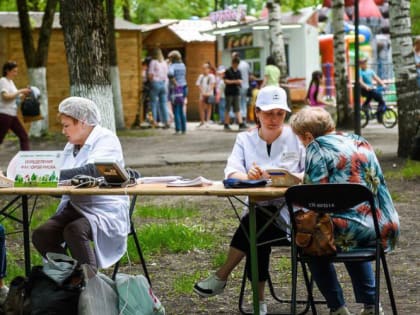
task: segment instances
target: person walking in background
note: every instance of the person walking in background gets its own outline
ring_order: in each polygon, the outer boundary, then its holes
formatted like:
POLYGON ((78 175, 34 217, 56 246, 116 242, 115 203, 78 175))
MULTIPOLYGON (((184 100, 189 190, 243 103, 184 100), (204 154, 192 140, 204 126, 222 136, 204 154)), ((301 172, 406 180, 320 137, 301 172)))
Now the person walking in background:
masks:
MULTIPOLYGON (((311 107, 306 107, 291 117, 290 122, 292 129, 306 148, 304 184, 343 183, 357 183, 369 188, 374 194, 382 245, 386 253, 395 247, 399 234, 399 218, 388 189, 380 166, 374 150, 370 144, 362 137, 357 135, 336 132, 334 121, 328 112, 321 108, 311 107)), ((334 226, 334 232, 335 244, 340 251, 349 252, 353 250, 374 248, 376 234, 370 212, 366 208, 370 206, 364 203, 356 207, 331 215, 334 226)), ((331 315, 351 315, 345 304, 344 296, 333 264, 327 260, 313 260, 308 264, 312 275, 320 291, 325 298, 331 315)), ((375 302, 375 278, 371 262, 346 262, 346 267, 351 279, 356 302, 365 305, 361 315, 373 315, 375 302)), ((381 306, 379 314, 384 314, 381 306)))
POLYGON ((226 86, 225 89, 226 103, 225 112, 224 129, 229 130, 231 129, 229 125, 230 121, 229 113, 232 107, 240 130, 248 128, 244 122, 243 123, 242 116, 240 110, 240 91, 242 78, 241 73, 238 68, 240 62, 239 58, 232 58, 232 64, 230 68, 225 72, 225 76, 224 81, 226 86))
POLYGON ((7 61, 3 66, 2 73, 2 77, 0 80, 0 142, 1 145, 9 129, 16 134, 20 142, 20 150, 30 150, 29 137, 24 127, 17 116, 17 98, 23 98, 31 93, 31 89, 27 88, 17 89, 13 81, 13 79, 18 75, 18 66, 16 62, 12 61, 7 61))
POLYGON ((244 60, 241 59, 239 53, 237 52, 233 52, 232 55, 232 59, 237 57, 240 61, 239 62, 238 68, 241 74, 242 79, 241 83, 240 92, 240 109, 243 121, 245 122, 248 116, 248 98, 247 94, 249 87, 249 79, 250 67, 248 63, 244 60))
POLYGON ((176 134, 181 132, 184 133, 186 132, 186 109, 188 92, 188 88, 186 78, 186 67, 182 60, 181 53, 177 50, 172 50, 168 55, 170 62, 168 73, 169 81, 170 99, 172 104, 174 116, 175 124, 176 134))
POLYGON ((200 74, 196 82, 196 86, 198 86, 200 93, 199 105, 200 123, 198 127, 202 127, 209 123, 212 112, 212 105, 214 104, 215 98, 214 92, 216 81, 215 75, 211 73, 211 68, 210 64, 206 62, 202 67, 204 73, 200 74))
POLYGON ((417 82, 420 89, 420 37, 417 37, 414 42, 414 54, 416 67, 417 73, 417 82))
POLYGON ((219 119, 220 123, 224 124, 225 107, 226 103, 225 94, 225 86, 224 77, 226 69, 223 65, 221 65, 217 68, 216 85, 216 103, 218 107, 219 119))
POLYGON ((323 80, 323 74, 322 72, 317 70, 312 73, 312 77, 307 91, 306 98, 306 102, 311 106, 319 106, 323 107, 323 106, 327 105, 327 103, 323 101, 322 102, 323 90, 321 86, 320 86, 323 80))
POLYGON ((166 88, 168 77, 168 66, 166 62, 163 57, 161 49, 157 48, 153 52, 151 62, 150 60, 148 75, 149 75, 151 90, 150 88, 150 92, 152 111, 154 122, 154 126, 156 126, 157 118, 163 123, 165 129, 169 127, 168 119, 167 100, 167 86, 166 88))
POLYGON ((366 57, 360 60, 360 77, 361 95, 366 98, 362 106, 363 109, 369 108, 371 99, 373 99, 378 102, 377 115, 377 119, 379 123, 381 123, 383 114, 386 108, 386 105, 382 95, 377 88, 374 87, 374 80, 378 84, 384 88, 386 87, 384 83, 372 69, 368 68, 368 61, 366 57))
POLYGON ((280 76, 280 70, 276 64, 273 56, 268 56, 266 59, 266 65, 264 68, 264 77, 263 81, 261 85, 261 88, 267 86, 273 85, 274 86, 279 86, 280 76))

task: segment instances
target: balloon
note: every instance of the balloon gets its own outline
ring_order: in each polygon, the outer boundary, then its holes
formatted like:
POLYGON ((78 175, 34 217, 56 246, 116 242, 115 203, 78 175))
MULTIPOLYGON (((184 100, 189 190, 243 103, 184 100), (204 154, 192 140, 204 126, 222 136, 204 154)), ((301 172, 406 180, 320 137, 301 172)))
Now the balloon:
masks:
POLYGON ((372 34, 370 28, 364 25, 359 25, 359 34, 364 36, 365 41, 364 39, 363 43, 368 43, 370 41, 372 34))

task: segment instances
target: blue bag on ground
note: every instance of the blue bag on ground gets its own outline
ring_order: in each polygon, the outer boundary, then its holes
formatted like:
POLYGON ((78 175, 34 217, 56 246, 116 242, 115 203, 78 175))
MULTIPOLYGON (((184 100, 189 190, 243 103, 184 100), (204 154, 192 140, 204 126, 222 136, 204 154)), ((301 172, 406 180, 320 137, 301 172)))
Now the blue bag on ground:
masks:
POLYGON ((118 273, 115 281, 119 298, 119 315, 165 315, 165 310, 159 299, 154 294, 146 278, 142 275, 131 275, 118 273))
POLYGON ((223 181, 224 187, 227 188, 244 188, 261 187, 266 185, 267 184, 267 180, 261 179, 263 180, 244 180, 233 178, 229 178, 224 180, 223 181))

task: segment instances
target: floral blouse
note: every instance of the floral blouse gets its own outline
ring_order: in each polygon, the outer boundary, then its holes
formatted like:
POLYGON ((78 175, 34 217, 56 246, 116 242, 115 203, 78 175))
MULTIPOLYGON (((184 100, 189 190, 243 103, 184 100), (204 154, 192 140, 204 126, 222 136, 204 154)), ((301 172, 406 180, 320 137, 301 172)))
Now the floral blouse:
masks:
MULTIPOLYGON (((375 201, 378 211, 380 231, 384 249, 389 250, 393 249, 399 236, 399 218, 393 203, 377 158, 371 145, 362 137, 356 135, 340 133, 339 132, 319 137, 307 146, 304 182, 309 184, 324 183, 359 183, 369 188, 375 195, 375 201)), ((371 213, 366 211, 367 204, 361 204, 342 213, 332 215, 335 228, 335 244, 343 251, 374 246, 375 233, 371 213)))

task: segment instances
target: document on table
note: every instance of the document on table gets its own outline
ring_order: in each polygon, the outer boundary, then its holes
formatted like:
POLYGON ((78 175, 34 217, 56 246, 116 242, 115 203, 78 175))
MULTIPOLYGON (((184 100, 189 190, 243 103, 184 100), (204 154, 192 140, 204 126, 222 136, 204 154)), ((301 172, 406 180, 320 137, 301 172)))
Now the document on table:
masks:
POLYGON ((138 183, 139 182, 143 184, 162 183, 167 183, 182 179, 182 176, 157 176, 153 177, 142 177, 138 179, 138 183))
POLYGON ((199 176, 193 179, 178 179, 174 181, 167 183, 167 187, 190 187, 199 186, 197 187, 204 186, 208 186, 213 184, 213 182, 212 181, 201 176, 199 176))

